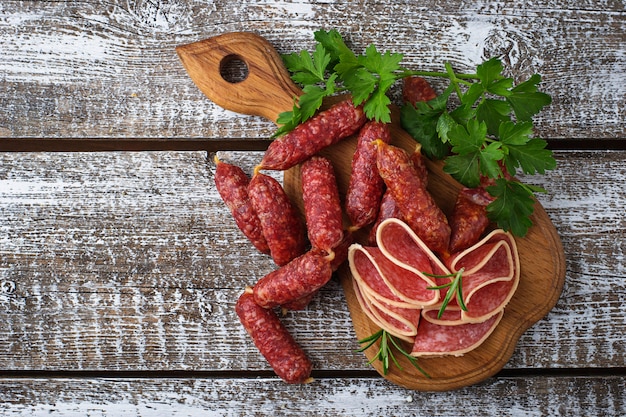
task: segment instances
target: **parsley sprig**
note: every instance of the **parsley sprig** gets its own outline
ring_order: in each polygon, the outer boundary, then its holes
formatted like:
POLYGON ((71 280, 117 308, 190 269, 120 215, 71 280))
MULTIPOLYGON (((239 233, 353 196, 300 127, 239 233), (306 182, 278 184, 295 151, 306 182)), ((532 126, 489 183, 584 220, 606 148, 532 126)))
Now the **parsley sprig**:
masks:
POLYGON ((417 359, 404 350, 400 343, 390 334, 386 330, 382 329, 375 333, 358 341, 361 344, 366 344, 357 350, 359 352, 363 352, 371 347, 380 339, 380 345, 376 355, 367 363, 371 365, 374 361, 378 360, 382 362, 383 375, 387 375, 391 364, 390 359, 400 370, 404 370, 393 353, 393 347, 402 355, 405 356, 414 367, 427 378, 430 378, 429 374, 419 366, 417 359))
POLYGON ((510 231, 517 236, 524 236, 532 225, 530 216, 533 212, 535 193, 546 192, 543 188, 522 183, 513 179, 519 170, 527 175, 542 174, 557 167, 545 140, 533 137, 533 117, 552 101, 550 96, 537 90, 542 77, 536 73, 516 86, 513 79, 505 76, 502 61, 494 57, 478 65, 474 74, 456 73, 450 64, 446 63, 442 72, 416 71, 401 67, 402 54, 378 51, 374 45, 369 45, 362 54, 357 54, 347 46, 341 35, 335 30, 314 32, 316 44, 313 54, 306 51, 283 55, 283 59, 295 82, 302 86, 303 94, 294 100, 293 110, 279 114, 277 122, 280 126, 273 136, 279 136, 291 130, 314 115, 321 106, 324 98, 341 93, 350 93, 356 106, 362 104, 367 118, 383 122, 391 122, 391 113, 388 92, 395 82, 409 76, 437 77, 447 79, 449 84, 442 94, 427 102, 405 104, 401 110, 401 125, 414 139, 422 144, 423 152, 431 159, 445 159, 444 170, 466 187, 478 187, 481 177, 491 178, 494 184, 485 188, 495 199, 487 208, 488 215, 499 227, 510 231))

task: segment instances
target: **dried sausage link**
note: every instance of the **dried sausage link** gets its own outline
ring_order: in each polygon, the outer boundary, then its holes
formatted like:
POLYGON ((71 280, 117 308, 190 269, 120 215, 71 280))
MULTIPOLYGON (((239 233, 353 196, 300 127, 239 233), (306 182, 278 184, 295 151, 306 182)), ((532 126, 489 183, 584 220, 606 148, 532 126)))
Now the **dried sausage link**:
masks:
POLYGON ((286 170, 304 161, 326 147, 331 145, 355 133, 366 122, 366 117, 361 106, 355 107, 351 100, 344 100, 299 125, 295 129, 276 139, 269 145, 260 164, 259 169, 280 170, 286 170))
POLYGON ((443 255, 447 255, 450 235, 450 228, 446 217, 424 186, 408 153, 400 148, 377 141, 378 149, 377 164, 379 172, 402 214, 404 220, 426 244, 434 251, 443 255))
POLYGON ((216 155, 215 157, 216 170, 214 180, 217 190, 225 204, 229 209, 238 227, 256 248, 262 253, 269 254, 270 250, 263 233, 260 221, 250 201, 247 190, 250 179, 241 168, 235 165, 220 161, 216 155))
POLYGON ((343 226, 342 211, 338 188, 333 166, 329 160, 321 156, 313 156, 301 164, 302 195, 309 240, 314 247, 330 252, 343 240, 343 226))
POLYGON ((312 364, 305 353, 285 327, 273 310, 262 308, 255 303, 253 296, 249 291, 245 291, 239 298, 235 307, 236 312, 243 326, 252 339, 256 347, 265 358, 278 376, 286 382, 292 384, 309 382, 312 369, 312 364))
POLYGON ((321 250, 314 248, 283 266, 269 273, 259 280, 253 287, 255 302, 263 308, 272 308, 289 303, 307 296, 323 287, 332 278, 332 270, 331 263, 333 256, 321 250))
POLYGON ((345 209, 353 229, 359 229, 375 221, 379 208, 384 189, 384 183, 376 168, 377 148, 373 141, 379 139, 386 143, 390 143, 391 137, 388 124, 374 121, 370 121, 361 128, 357 141, 356 149, 352 159, 351 168, 351 173, 345 200, 345 209))
POLYGON ((270 249, 271 256, 276 264, 280 266, 287 264, 293 259, 305 252, 306 246, 306 232, 304 224, 297 210, 278 181, 264 173, 255 173, 248 186, 248 195, 260 221, 263 233, 270 249))
POLYGON ((459 191, 450 221, 451 230, 450 245, 449 252, 454 253, 467 248, 479 241, 480 238, 487 228, 490 222, 487 215, 486 206, 492 202, 493 198, 482 188, 464 188, 459 191))

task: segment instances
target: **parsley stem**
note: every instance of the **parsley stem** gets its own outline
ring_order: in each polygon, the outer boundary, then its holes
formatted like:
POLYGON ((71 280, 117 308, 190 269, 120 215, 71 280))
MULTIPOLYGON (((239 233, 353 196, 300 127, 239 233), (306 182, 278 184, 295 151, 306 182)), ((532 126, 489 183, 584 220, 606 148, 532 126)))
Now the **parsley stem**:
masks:
MULTIPOLYGON (((447 72, 421 71, 417 70, 405 70, 397 74, 396 79, 400 79, 405 78, 411 76, 436 77, 442 78, 446 78, 451 79, 450 74, 447 72)), ((464 74, 466 73, 456 74, 455 72, 454 77, 457 81, 478 79, 477 74, 464 74)))

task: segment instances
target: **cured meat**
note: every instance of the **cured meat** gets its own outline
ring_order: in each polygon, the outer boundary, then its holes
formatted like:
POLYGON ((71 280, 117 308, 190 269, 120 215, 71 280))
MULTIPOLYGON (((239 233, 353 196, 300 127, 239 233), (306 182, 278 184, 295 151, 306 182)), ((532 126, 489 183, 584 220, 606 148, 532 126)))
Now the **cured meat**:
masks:
POLYGON ((388 305, 406 308, 418 308, 436 303, 438 299, 438 292, 426 288, 436 285, 434 281, 419 271, 403 268, 384 256, 380 249, 375 247, 364 247, 358 244, 353 244, 350 249, 349 256, 350 265, 352 274, 365 296, 374 298, 388 305))
POLYGON ((255 301, 260 307, 271 308, 299 300, 315 292, 325 285, 332 277, 331 259, 333 258, 323 251, 314 248, 280 268, 271 272, 259 280, 253 287, 255 301))
POLYGON ((385 305, 384 309, 376 305, 377 301, 364 295, 363 294, 355 281, 353 281, 353 286, 357 300, 365 313, 373 322, 393 335, 410 343, 414 343, 414 336, 417 332, 420 318, 420 309, 405 309, 398 307, 385 305))
POLYGON ((489 319, 480 323, 466 323, 454 326, 438 325, 425 320, 420 323, 419 331, 415 337, 414 343, 412 348, 411 355, 417 357, 424 357, 449 355, 460 356, 480 346, 493 332, 503 316, 503 312, 501 311, 489 319))
POLYGON ((378 148, 377 159, 377 165, 379 172, 402 214, 403 218, 410 227, 426 244, 433 251, 440 254, 447 254, 449 244, 450 230, 446 216, 437 205, 432 196, 426 189, 415 168, 408 154, 403 149, 377 141, 378 148))
POLYGON ((500 229, 496 229, 483 238, 480 242, 462 252, 455 254, 446 262, 451 271, 455 273, 463 268, 463 287, 464 301, 468 311, 461 311, 461 319, 465 322, 481 322, 500 312, 511 299, 519 284, 520 270, 519 257, 515 240, 511 234, 500 229))
POLYGON ((399 265, 403 266, 408 270, 437 275, 448 275, 451 273, 447 267, 414 231, 404 221, 394 218, 390 218, 381 223, 377 230, 377 244, 381 251, 390 259, 399 265))
MULTIPOLYGON (((402 214, 395 201, 392 194, 389 190, 386 190, 383 195, 381 200, 377 218, 370 231, 368 240, 370 245, 376 245, 376 231, 381 222, 389 218, 395 218, 402 219, 402 214)), ((428 182, 428 173, 424 158, 421 152, 421 145, 418 144, 411 156, 411 160, 415 167, 418 177, 421 179, 422 185, 425 188, 428 182)))
POLYGON ((373 141, 378 139, 386 143, 390 143, 391 137, 388 124, 374 121, 369 121, 360 130, 355 151, 352 159, 350 176, 345 201, 345 207, 346 213, 354 229, 359 229, 375 221, 379 208, 384 190, 384 183, 378 172, 376 165, 377 153, 377 148, 373 141))
POLYGON ((357 132, 367 119, 361 106, 355 106, 350 99, 343 101, 320 113, 299 125, 295 129, 276 139, 271 143, 266 151, 258 169, 281 170, 286 170, 302 162, 327 147, 357 132))
POLYGON ((376 233, 379 226, 384 220, 391 218, 396 218, 400 219, 402 216, 400 210, 396 204, 391 193, 387 190, 383 195, 380 205, 380 207, 377 219, 369 233, 369 244, 373 246, 376 245, 376 233))
POLYGON ((309 382, 312 365, 306 354, 292 337, 273 310, 262 308, 255 303, 253 296, 249 291, 245 291, 236 302, 235 310, 243 326, 252 339, 254 344, 270 365, 278 376, 286 382, 292 384, 309 382))
POLYGON ((403 78, 403 87, 402 92, 403 100, 407 103, 415 105, 414 103, 432 100, 437 96, 434 90, 424 78, 417 76, 412 76, 403 78))
POLYGON ((342 211, 334 168, 329 160, 321 156, 313 156, 301 164, 302 195, 308 236, 312 246, 330 253, 343 240, 343 226, 342 211))
POLYGON ((226 205, 229 209, 238 227, 253 245, 262 253, 269 254, 270 250, 263 233, 260 221, 250 201, 247 190, 250 179, 241 168, 235 165, 220 161, 216 155, 214 159, 216 165, 216 169, 214 181, 218 192, 226 205))
POLYGON ((493 231, 470 248, 441 260, 406 223, 399 219, 391 218, 381 222, 376 234, 376 247, 364 247, 358 244, 351 245, 348 257, 357 298, 365 313, 373 322, 393 335, 415 342, 414 355, 419 356, 462 354, 478 346, 493 330, 502 316, 504 309, 516 290, 519 280, 519 260, 514 239, 510 234, 499 229, 493 231), (462 274, 462 295, 467 310, 462 310, 454 296, 439 316, 447 288, 433 288, 450 282, 458 271, 462 274), (436 301, 428 303, 428 297, 436 301))
POLYGON ((466 249, 477 242, 490 224, 485 207, 494 200, 485 190, 480 188, 462 188, 458 194, 450 221, 451 232, 449 252, 454 253, 466 249))
POLYGON ((267 175, 260 173, 255 173, 248 186, 248 194, 253 207, 260 221, 263 233, 269 247, 271 256, 276 264, 280 266, 284 265, 303 253, 306 248, 306 232, 304 224, 297 210, 278 181, 267 175))

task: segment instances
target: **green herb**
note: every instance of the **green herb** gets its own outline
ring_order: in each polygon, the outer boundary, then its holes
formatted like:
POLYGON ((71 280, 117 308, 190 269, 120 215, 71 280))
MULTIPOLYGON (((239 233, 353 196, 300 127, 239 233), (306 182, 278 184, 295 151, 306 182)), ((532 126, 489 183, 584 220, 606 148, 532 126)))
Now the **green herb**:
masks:
POLYGON ((336 30, 325 31, 321 30, 314 33, 316 44, 313 54, 306 51, 284 55, 283 59, 295 82, 302 86, 303 94, 295 102, 291 111, 280 114, 277 121, 280 126, 274 136, 279 136, 291 130, 314 115, 321 106, 324 98, 339 93, 350 93, 355 104, 363 104, 365 114, 370 119, 385 122, 391 121, 388 91, 395 82, 409 76, 437 77, 449 79, 449 86, 432 101, 406 104, 401 108, 401 122, 404 129, 419 143, 428 158, 445 160, 444 170, 466 187, 478 187, 482 178, 494 179, 495 185, 486 189, 496 199, 487 208, 488 215, 498 226, 518 236, 524 236, 532 224, 529 218, 533 211, 535 193, 546 191, 539 187, 521 184, 512 179, 520 169, 524 174, 543 174, 557 165, 544 139, 533 138, 533 117, 552 101, 550 96, 537 90, 542 78, 537 74, 516 85, 512 78, 505 77, 502 62, 495 57, 477 66, 474 74, 456 73, 450 64, 446 63, 442 72, 408 70, 399 65, 404 55, 387 51, 381 52, 373 45, 368 46, 362 54, 357 54, 350 49, 336 30))
POLYGON ((436 275, 424 273, 425 275, 436 278, 452 278, 450 282, 442 285, 427 287, 427 289, 434 290, 440 290, 448 287, 448 289, 440 307, 437 317, 440 319, 453 297, 455 294, 458 305, 464 311, 468 311, 464 301, 462 290, 462 275, 464 271, 464 267, 459 270, 455 273, 447 275, 436 275))
POLYGON ((370 364, 379 359, 382 363, 383 374, 387 376, 390 364, 390 359, 401 370, 403 370, 393 352, 392 346, 401 354, 407 358, 414 367, 426 377, 431 378, 418 364, 417 359, 404 350, 398 341, 385 330, 382 329, 377 332, 363 339, 359 340, 359 344, 365 344, 365 346, 357 350, 359 352, 363 352, 375 344, 380 339, 380 345, 376 355, 367 363, 370 364))

